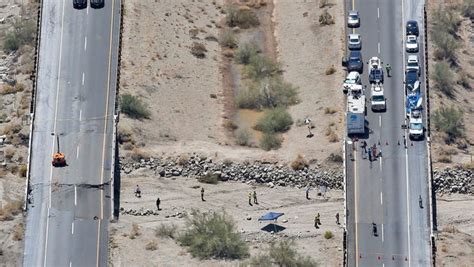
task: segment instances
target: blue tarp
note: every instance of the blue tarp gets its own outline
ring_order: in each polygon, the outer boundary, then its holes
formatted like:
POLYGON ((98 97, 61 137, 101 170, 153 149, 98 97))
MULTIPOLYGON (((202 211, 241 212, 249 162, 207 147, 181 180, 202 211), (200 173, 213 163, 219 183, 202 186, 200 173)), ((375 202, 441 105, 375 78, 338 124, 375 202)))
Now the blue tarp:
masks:
POLYGON ((264 215, 259 218, 259 221, 266 220, 275 220, 281 216, 285 214, 284 213, 270 212, 264 215))

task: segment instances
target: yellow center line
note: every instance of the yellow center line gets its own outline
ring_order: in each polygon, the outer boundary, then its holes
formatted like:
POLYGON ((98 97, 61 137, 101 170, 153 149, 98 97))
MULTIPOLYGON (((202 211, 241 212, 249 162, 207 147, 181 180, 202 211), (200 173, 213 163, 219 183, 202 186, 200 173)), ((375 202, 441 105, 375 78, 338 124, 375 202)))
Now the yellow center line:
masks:
MULTIPOLYGON (((103 142, 102 157, 102 162, 100 180, 101 178, 100 184, 104 184, 104 173, 105 155, 106 145, 107 131, 108 113, 109 105, 110 87, 112 52, 113 28, 114 16, 115 0, 112 0, 111 7, 112 7, 110 28, 109 43, 109 60, 108 65, 107 84, 106 105, 105 109, 104 132, 103 142)), ((100 252, 100 240, 101 230, 100 232, 101 225, 101 221, 103 218, 103 212, 104 207, 103 202, 104 193, 103 190, 100 190, 100 217, 98 221, 97 249, 96 266, 99 266, 100 252)))

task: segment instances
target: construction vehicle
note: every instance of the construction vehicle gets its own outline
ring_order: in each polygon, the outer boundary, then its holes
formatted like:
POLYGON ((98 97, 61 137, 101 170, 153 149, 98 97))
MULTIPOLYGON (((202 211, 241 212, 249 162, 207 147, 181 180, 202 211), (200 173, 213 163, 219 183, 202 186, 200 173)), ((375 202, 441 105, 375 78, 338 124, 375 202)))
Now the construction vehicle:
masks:
POLYGON ((362 85, 353 86, 349 89, 347 97, 347 115, 346 119, 347 127, 347 132, 349 135, 356 134, 365 134, 365 104, 366 100, 364 91, 362 85))
POLYGON ((56 167, 63 167, 67 165, 65 157, 65 154, 60 152, 59 140, 59 136, 57 135, 56 134, 57 140, 57 152, 53 154, 52 163, 53 166, 56 167))

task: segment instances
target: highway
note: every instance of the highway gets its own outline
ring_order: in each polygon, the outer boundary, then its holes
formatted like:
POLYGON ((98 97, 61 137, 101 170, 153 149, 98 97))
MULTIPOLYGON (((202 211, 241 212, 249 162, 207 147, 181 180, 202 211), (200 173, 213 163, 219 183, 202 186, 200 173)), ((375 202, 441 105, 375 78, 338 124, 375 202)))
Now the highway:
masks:
MULTIPOLYGON (((410 141, 407 130, 400 126, 406 123, 404 80, 405 63, 407 54, 404 49, 405 27, 406 21, 413 19, 418 21, 420 29, 420 50, 418 54, 422 71, 420 78, 423 93, 426 89, 424 81, 423 38, 423 11, 424 1, 410 0, 391 1, 381 0, 346 0, 346 17, 349 10, 354 9, 359 11, 361 24, 360 28, 348 29, 347 33, 360 33, 362 41, 362 54, 364 65, 362 84, 367 85, 366 94, 369 100, 370 90, 368 78, 368 62, 371 57, 378 56, 384 64, 392 65, 391 77, 385 76, 384 89, 387 100, 387 111, 379 113, 372 112, 368 100, 366 118, 370 132, 353 143, 351 138, 347 138, 345 146, 346 170, 347 260, 349 266, 431 266, 429 192, 428 154, 426 138, 420 141, 410 141), (365 157, 360 143, 365 140, 369 146, 375 145, 382 150, 382 156, 371 162, 365 157), (373 235, 373 223, 376 223, 377 235, 373 235), (423 208, 419 205, 419 196, 422 196, 423 208)), ((424 122, 426 126, 426 116, 424 122)))
POLYGON ((39 58, 37 72, 36 102, 35 106, 30 159, 29 202, 27 206, 27 220, 23 266, 106 266, 108 257, 108 224, 111 214, 111 188, 112 148, 120 22, 120 0, 106 0, 103 8, 93 9, 89 6, 85 9, 74 9, 71 0, 43 0, 42 7, 39 58), (53 167, 51 163, 53 153, 58 149, 57 135, 59 138, 59 149, 66 155, 67 167, 53 167))

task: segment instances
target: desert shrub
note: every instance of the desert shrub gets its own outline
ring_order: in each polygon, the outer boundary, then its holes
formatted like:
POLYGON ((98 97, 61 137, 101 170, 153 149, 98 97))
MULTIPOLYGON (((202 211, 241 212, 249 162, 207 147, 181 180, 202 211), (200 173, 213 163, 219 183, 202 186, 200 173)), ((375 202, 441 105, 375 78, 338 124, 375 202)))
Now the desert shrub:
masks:
POLYGON ((226 22, 229 27, 233 27, 237 26, 243 29, 245 29, 259 25, 259 21, 257 16, 254 12, 249 9, 245 8, 240 8, 234 5, 228 5, 226 8, 226 22))
POLYGON ((10 159, 8 160, 12 159, 15 154, 15 149, 14 149, 10 147, 6 148, 4 151, 4 155, 5 159, 10 159))
POLYGON ((461 14, 465 17, 470 18, 468 19, 474 20, 474 1, 470 0, 464 0, 461 6, 460 11, 461 9, 461 14))
POLYGON ((224 128, 226 128, 228 130, 232 131, 237 129, 239 127, 231 120, 227 120, 229 119, 225 120, 223 124, 224 128))
POLYGON ((472 88, 469 76, 465 71, 461 71, 458 76, 459 76, 457 83, 462 86, 466 89, 468 90, 472 89, 472 88))
POLYGON ((330 239, 334 236, 332 232, 328 230, 329 231, 325 231, 324 236, 325 239, 330 239))
POLYGON ((244 72, 246 76, 252 79, 256 80, 260 80, 264 78, 273 76, 280 72, 281 68, 280 64, 274 61, 270 58, 259 54, 250 57, 249 64, 245 65, 244 72))
POLYGON ((25 228, 23 223, 19 223, 16 225, 15 226, 12 238, 14 241, 18 241, 23 240, 25 228))
POLYGON ((132 228, 129 234, 129 238, 131 239, 135 239, 136 237, 141 235, 141 233, 139 227, 136 223, 133 223, 132 226, 132 228))
POLYGON ((434 11, 432 19, 433 21, 433 31, 435 31, 449 34, 456 38, 462 20, 459 15, 455 8, 449 7, 445 7, 439 6, 439 8, 434 11))
POLYGON ((324 109, 324 113, 327 114, 333 114, 337 112, 337 109, 332 107, 327 107, 324 109))
POLYGON ((320 0, 319 3, 319 8, 323 8, 329 5, 329 0, 320 0))
POLYGON ((180 166, 183 166, 187 164, 189 160, 189 156, 186 154, 181 154, 177 160, 177 164, 180 166))
POLYGON ((245 129, 241 129, 241 130, 236 131, 235 135, 236 141, 237 144, 241 146, 246 146, 250 145, 251 135, 249 131, 245 129))
POLYGON ((219 180, 219 176, 217 174, 213 174, 209 173, 208 174, 200 176, 198 179, 198 181, 202 183, 213 184, 217 184, 219 180))
POLYGON ((333 153, 332 153, 328 156, 328 160, 332 162, 338 163, 342 163, 343 161, 343 157, 341 155, 333 153))
POLYGON ((158 246, 157 248, 157 244, 156 241, 151 241, 147 243, 145 247, 146 250, 154 251, 157 250, 158 246))
POLYGON ((266 151, 272 150, 273 149, 275 150, 281 147, 282 142, 282 138, 277 134, 273 133, 264 133, 260 141, 260 147, 266 151))
POLYGON ((13 202, 9 202, 0 208, 0 221, 10 221, 14 219, 14 216, 19 215, 17 214, 21 213, 23 205, 23 202, 19 201, 11 201, 13 202))
POLYGON ((456 55, 457 50, 461 47, 460 43, 452 36, 444 32, 432 32, 431 38, 436 46, 434 53, 435 58, 439 60, 447 60, 451 62, 451 63, 455 63, 457 58, 456 55))
POLYGON ((442 62, 436 62, 433 69, 432 74, 432 79, 434 80, 436 88, 449 97, 453 97, 454 95, 454 75, 450 68, 449 64, 445 61, 440 61, 442 62))
POLYGON ((239 46, 236 53, 236 61, 241 64, 245 64, 246 65, 250 63, 250 59, 253 57, 257 56, 259 52, 259 48, 257 44, 253 43, 246 43, 244 44, 239 46))
POLYGON ((196 38, 199 33, 199 29, 197 28, 193 28, 188 31, 188 32, 192 39, 193 37, 193 39, 196 38))
POLYGON ((335 23, 334 19, 330 13, 326 10, 324 10, 320 16, 319 19, 319 23, 322 25, 330 25, 335 23))
POLYGON ((192 210, 191 216, 187 217, 186 222, 187 228, 178 239, 182 246, 188 246, 188 251, 195 257, 202 259, 216 258, 221 259, 240 259, 249 255, 248 246, 241 238, 236 229, 235 223, 231 217, 223 211, 217 212, 204 213, 197 210, 192 210))
POLYGON ((27 165, 23 164, 21 166, 20 164, 19 171, 19 175, 22 177, 26 177, 27 173, 27 165))
POLYGON ((457 13, 451 8, 440 8, 434 12, 433 16, 433 26, 431 32, 431 38, 435 45, 436 49, 434 54, 437 59, 446 59, 452 63, 456 63, 456 51, 462 46, 457 39, 457 32, 461 21, 457 13))
POLYGON ((26 44, 33 44, 35 38, 36 30, 36 25, 34 21, 17 19, 13 24, 13 29, 7 33, 4 40, 3 47, 7 52, 16 51, 22 46, 26 44))
POLYGON ((326 75, 331 75, 335 73, 336 71, 335 67, 334 66, 330 66, 325 72, 326 75))
POLYGON ((463 120, 463 112, 455 107, 451 106, 452 107, 442 107, 435 111, 432 117, 435 129, 443 132, 446 134, 445 143, 451 143, 456 139, 464 136, 465 128, 463 120))
POLYGON ((173 239, 176 237, 177 229, 176 225, 172 224, 166 225, 168 224, 162 224, 156 228, 155 231, 155 235, 156 237, 169 238, 173 239))
POLYGON ((257 83, 252 84, 247 88, 239 91, 236 98, 237 105, 241 108, 256 109, 281 107, 285 107, 296 104, 299 100, 297 96, 298 92, 297 88, 290 84, 285 82, 279 77, 272 77, 274 78, 257 83))
POLYGON ((328 127, 326 131, 326 136, 328 137, 328 141, 332 143, 334 142, 338 142, 339 140, 339 138, 333 129, 329 126, 328 127))
POLYGON ((191 47, 191 54, 198 58, 205 58, 207 50, 204 44, 200 43, 194 42, 191 47))
POLYGON ((149 111, 147 106, 137 97, 129 94, 125 94, 121 96, 120 107, 121 112, 133 119, 149 119, 151 115, 150 111, 149 111))
POLYGON ((232 31, 228 30, 229 31, 225 31, 221 36, 220 41, 219 43, 224 47, 232 48, 236 48, 238 44, 237 39, 235 35, 232 31))
POLYGON ((277 266, 299 266, 303 267, 316 266, 316 263, 308 257, 299 256, 297 252, 294 248, 294 242, 292 241, 285 240, 277 243, 271 243, 269 250, 269 255, 277 266))
POLYGON ((272 258, 267 254, 259 254, 255 256, 253 256, 248 260, 247 261, 240 264, 239 266, 246 267, 272 267, 272 258))
POLYGON ((301 170, 308 166, 308 162, 305 159, 301 154, 298 154, 296 159, 295 160, 291 162, 291 168, 294 170, 301 170))
POLYGON ((440 155, 438 158, 438 162, 445 163, 452 163, 452 161, 451 156, 447 155, 440 155))
POLYGON ((285 109, 281 108, 276 108, 274 109, 266 110, 264 116, 260 119, 255 127, 258 130, 263 132, 268 133, 284 132, 290 129, 290 127, 293 123, 291 116, 285 109))
POLYGON ((139 161, 143 159, 147 159, 150 158, 149 154, 146 152, 138 148, 135 148, 132 150, 131 157, 134 161, 139 161))

